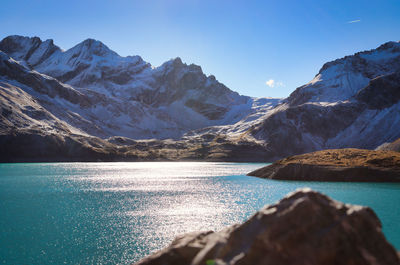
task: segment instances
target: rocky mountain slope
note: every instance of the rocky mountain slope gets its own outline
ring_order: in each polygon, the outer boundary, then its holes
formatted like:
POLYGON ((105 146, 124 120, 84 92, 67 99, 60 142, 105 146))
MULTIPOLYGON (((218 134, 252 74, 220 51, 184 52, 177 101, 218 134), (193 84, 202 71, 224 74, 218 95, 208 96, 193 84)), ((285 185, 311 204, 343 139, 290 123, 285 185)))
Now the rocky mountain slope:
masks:
MULTIPOLYGON (((38 38, 32 38, 17 36, 10 36, 0 41, 0 49, 28 71, 33 71, 54 78, 61 85, 68 85, 80 94, 89 104, 82 105, 81 102, 68 102, 58 101, 50 112, 58 112, 61 120, 65 120, 73 126, 88 134, 104 138, 115 136, 121 136, 137 139, 152 139, 179 138, 188 131, 215 125, 233 124, 252 113, 258 108, 258 101, 249 97, 239 95, 217 81, 214 76, 205 76, 198 65, 186 65, 178 58, 169 61, 158 67, 153 67, 138 56, 121 57, 99 41, 88 39, 68 50, 64 51, 54 45, 53 40, 42 41, 38 38)), ((271 109, 278 101, 266 99, 265 104, 271 109)), ((36 86, 25 81, 26 86, 36 86)))
POLYGON ((400 152, 400 137, 398 140, 397 138, 394 142, 388 143, 383 143, 382 145, 377 148, 377 150, 387 150, 400 152))
POLYGON ((207 231, 191 233, 177 237, 169 246, 139 261, 134 265, 205 264, 225 265, 229 264, 258 265, 302 264, 313 265, 347 264, 360 265, 390 264, 397 265, 400 261, 395 250, 386 240, 382 233, 380 221, 370 208, 346 204, 335 201, 324 195, 307 189, 302 189, 288 195, 277 203, 266 206, 255 214, 242 224, 234 225, 218 232, 207 231))
POLYGON ((270 161, 290 155, 324 149, 349 147, 373 149, 386 142, 391 142, 400 137, 400 42, 389 42, 374 50, 359 53, 325 64, 312 81, 298 88, 285 100, 266 98, 252 98, 239 95, 217 81, 214 76, 205 76, 199 66, 185 64, 178 58, 169 61, 158 67, 154 67, 137 56, 121 57, 99 41, 89 39, 65 51, 56 46, 52 40, 43 41, 36 37, 8 36, 0 42, 0 144, 2 148, 1 161, 9 161, 105 160, 198 160, 239 161, 270 161), (54 151, 50 146, 59 146, 54 151))
POLYGON ((331 148, 342 148, 349 147, 369 149, 373 149, 385 142, 391 142, 400 137, 400 42, 389 42, 374 50, 359 53, 325 64, 315 78, 307 84, 298 88, 281 104, 269 112, 263 121, 252 128, 248 131, 257 139, 264 141, 268 146, 269 150, 265 157, 269 161, 291 155, 331 148))

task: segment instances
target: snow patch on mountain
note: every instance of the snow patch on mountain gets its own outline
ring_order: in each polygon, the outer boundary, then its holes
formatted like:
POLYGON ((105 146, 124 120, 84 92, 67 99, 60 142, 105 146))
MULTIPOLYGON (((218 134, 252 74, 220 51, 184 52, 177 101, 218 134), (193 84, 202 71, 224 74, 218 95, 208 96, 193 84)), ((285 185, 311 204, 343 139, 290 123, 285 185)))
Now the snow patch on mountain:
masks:
POLYGON ((117 135, 138 139, 145 139, 156 138, 160 139, 181 137, 186 132, 212 126, 230 125, 238 122, 246 124, 246 119, 258 119, 253 116, 263 108, 269 108, 280 100, 272 99, 255 99, 240 95, 218 82, 214 76, 206 76, 202 71, 201 67, 193 64, 187 65, 179 58, 172 59, 157 67, 153 67, 139 56, 121 57, 98 40, 88 39, 65 51, 54 45, 52 40, 41 41, 38 37, 33 38, 17 36, 10 36, 0 41, 0 49, 10 54, 31 73, 46 79, 57 80, 61 86, 78 92, 91 102, 83 107, 75 101, 73 105, 67 102, 57 102, 57 107, 51 104, 51 100, 45 100, 46 106, 56 113, 59 118, 67 120, 74 126, 81 128, 90 134, 104 138, 117 135), (90 123, 94 129, 90 129, 90 123))
POLYGON ((400 58, 400 42, 389 42, 373 50, 362 52, 326 63, 315 77, 307 84, 296 89, 287 100, 292 104, 301 104, 307 102, 335 102, 349 99, 355 95, 361 89, 368 85, 369 81, 379 76, 398 71, 400 70, 399 62, 400 58))
MULTIPOLYGON (((240 95, 218 82, 214 76, 205 76, 200 66, 183 63, 180 58, 172 59, 157 67, 152 66, 137 56, 121 57, 99 41, 88 39, 64 52, 50 40, 42 42, 39 38, 12 36, 0 41, 0 73, 3 86, 16 87, 25 93, 20 95, 33 97, 39 106, 29 103, 35 111, 21 110, 19 125, 25 126, 31 123, 49 130, 51 126, 63 133, 71 132, 75 134, 96 136, 117 141, 118 136, 123 136, 122 142, 129 138, 136 139, 181 139, 193 144, 213 143, 218 142, 228 148, 235 145, 254 143, 266 152, 265 158, 271 160, 294 154, 327 148, 348 147, 374 148, 384 142, 390 142, 400 137, 400 93, 398 89, 400 82, 400 42, 389 42, 374 50, 357 53, 325 64, 310 82, 296 89, 287 99, 253 98, 240 95), (50 114, 43 116, 41 108, 50 114)), ((9 113, 7 101, 3 101, 5 113, 9 113)))

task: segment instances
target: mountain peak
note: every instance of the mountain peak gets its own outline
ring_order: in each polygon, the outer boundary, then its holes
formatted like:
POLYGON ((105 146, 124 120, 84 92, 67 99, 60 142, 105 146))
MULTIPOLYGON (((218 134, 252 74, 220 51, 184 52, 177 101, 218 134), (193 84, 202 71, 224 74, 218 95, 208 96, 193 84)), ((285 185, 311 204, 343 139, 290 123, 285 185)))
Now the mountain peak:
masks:
POLYGON ((179 69, 183 67, 190 70, 191 71, 204 73, 202 72, 202 68, 198 65, 191 63, 193 64, 188 65, 182 61, 183 60, 179 57, 177 57, 172 59, 171 59, 160 66, 162 67, 166 67, 169 69, 173 69, 171 68, 178 69, 179 69))
POLYGON ((352 66, 359 64, 367 65, 367 61, 384 61, 393 60, 395 57, 400 56, 400 41, 390 41, 385 43, 374 49, 358 52, 352 55, 350 55, 325 63, 320 70, 317 75, 322 73, 322 72, 335 65, 348 63, 349 61, 352 66))
POLYGON ((36 36, 32 37, 17 35, 12 35, 5 37, 2 41, 2 42, 5 41, 22 42, 25 41, 37 42, 41 43, 43 41, 38 37, 36 36))
POLYGON ((171 60, 171 62, 172 60, 174 64, 183 64, 183 63, 180 57, 177 57, 171 60))
POLYGON ((108 54, 120 56, 117 53, 108 48, 105 44, 100 41, 90 38, 88 38, 75 46, 70 50, 79 50, 89 54, 93 54, 99 56, 104 56, 108 54))
POLYGON ((28 62, 32 67, 38 64, 47 58, 52 54, 58 50, 60 50, 60 48, 54 44, 52 39, 50 39, 43 41, 38 37, 29 37, 16 35, 12 35, 3 39, 0 43, 0 49, 16 60, 22 60, 28 62))
POLYGON ((89 47, 100 47, 105 48, 109 49, 108 48, 105 44, 98 40, 90 38, 88 38, 81 42, 81 44, 82 44, 89 47))
POLYGON ((11 35, 4 38, 4 39, 0 41, 0 47, 2 47, 7 53, 11 53, 22 48, 28 48, 37 47, 41 45, 43 43, 47 43, 51 45, 55 46, 54 43, 53 39, 47 39, 46 41, 42 41, 41 38, 36 36, 32 37, 17 35, 11 35))
MULTIPOLYGON (((21 50, 25 50, 26 52, 33 48, 34 47, 38 47, 42 42, 40 38, 38 37, 30 37, 15 35, 11 35, 9 36, 4 38, 0 43, 0 49, 9 54, 10 55, 21 50)), ((20 58, 15 58, 18 59, 22 59, 20 58)))
POLYGON ((396 51, 400 50, 400 41, 391 41, 387 42, 378 47, 376 50, 384 50, 395 49, 395 51, 396 51))
POLYGON ((168 66, 172 66, 177 67, 175 66, 180 66, 184 65, 184 64, 181 59, 180 57, 177 57, 173 58, 169 60, 162 64, 168 66))

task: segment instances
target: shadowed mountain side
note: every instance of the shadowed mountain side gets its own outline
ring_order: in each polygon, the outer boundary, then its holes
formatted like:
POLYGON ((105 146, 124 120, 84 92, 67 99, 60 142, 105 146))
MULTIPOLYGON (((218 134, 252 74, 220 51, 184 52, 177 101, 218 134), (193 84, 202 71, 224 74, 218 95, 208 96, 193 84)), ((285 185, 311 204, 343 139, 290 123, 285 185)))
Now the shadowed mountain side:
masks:
MULTIPOLYGON (((98 151, 105 147, 103 159, 136 159, 175 160, 257 161, 273 161, 292 155, 326 149, 349 148, 375 149, 384 143, 392 142, 400 137, 400 42, 389 42, 373 50, 358 53, 325 64, 314 78, 307 84, 298 88, 285 100, 268 98, 252 98, 240 95, 218 82, 214 76, 205 76, 200 66, 183 63, 178 57, 154 68, 137 56, 121 57, 99 41, 88 39, 66 51, 61 50, 50 40, 42 41, 38 38, 10 36, 0 41, 0 133, 4 136, 11 133, 9 140, 18 135, 38 134, 38 138, 46 145, 43 135, 56 135, 58 139, 70 138, 98 151), (112 141, 118 138, 125 139, 123 144, 112 141), (136 145, 125 144, 130 141, 136 145), (97 140, 104 144, 96 144, 97 140)), ((11 152, 6 160, 21 161, 16 152, 11 152)), ((20 148, 16 140, 6 148, 20 148)), ((57 161, 55 157, 49 156, 46 160, 57 161)), ((87 153, 80 155, 76 153, 77 157, 88 157, 87 153)), ((92 159, 99 159, 96 154, 92 159)))
POLYGON ((35 129, 29 129, 25 130, 11 130, 6 134, 0 134, 0 146, 2 146, 2 151, 0 154, 0 162, 47 162, 70 161, 212 161, 219 162, 223 161, 234 162, 265 162, 266 149, 261 145, 250 142, 243 141, 239 142, 231 142, 225 139, 219 139, 218 142, 213 141, 205 142, 202 140, 181 141, 169 140, 134 140, 127 138, 115 137, 111 138, 107 141, 100 138, 69 134, 51 133, 35 129))
POLYGON ((391 74, 380 76, 373 79, 363 88, 348 100, 331 103, 323 102, 309 102, 298 105, 293 105, 287 102, 275 107, 267 116, 264 121, 250 129, 250 133, 257 139, 266 142, 271 152, 267 161, 272 161, 287 156, 331 148, 346 148, 350 147, 368 149, 374 149, 383 143, 397 139, 400 135, 400 91, 400 71, 391 74))
MULTIPOLYGON (((137 139, 178 139, 188 131, 216 125, 228 125, 239 121, 250 114, 256 112, 257 107, 254 99, 246 96, 242 96, 218 82, 214 76, 206 76, 202 71, 201 67, 193 64, 188 65, 182 62, 180 58, 171 59, 158 67, 154 67, 137 56, 122 57, 110 49, 100 41, 88 39, 65 51, 54 45, 52 40, 42 41, 38 38, 33 38, 18 36, 8 36, 0 42, 0 49, 11 57, 13 61, 24 67, 24 71, 36 72, 57 80, 60 85, 68 85, 90 100, 90 104, 80 108, 66 105, 59 101, 60 106, 77 113, 81 117, 100 129, 92 131, 86 126, 80 129, 91 135, 103 138, 114 136, 121 136, 137 139)), ((20 75, 14 75, 12 79, 36 90, 40 85, 30 79, 22 83, 20 75)), ((265 103, 273 107, 276 100, 272 99, 265 103)))
POLYGON ((104 141, 99 138, 91 137, 84 137, 77 135, 62 136, 58 134, 44 134, 38 131, 29 130, 25 132, 21 131, 4 135, 0 135, 0 144, 2 147, 2 151, 0 154, 0 162, 61 162, 65 161, 68 162, 73 161, 77 162, 96 161, 114 161, 128 159, 133 162, 137 156, 127 154, 126 156, 119 154, 118 150, 115 146, 104 141))

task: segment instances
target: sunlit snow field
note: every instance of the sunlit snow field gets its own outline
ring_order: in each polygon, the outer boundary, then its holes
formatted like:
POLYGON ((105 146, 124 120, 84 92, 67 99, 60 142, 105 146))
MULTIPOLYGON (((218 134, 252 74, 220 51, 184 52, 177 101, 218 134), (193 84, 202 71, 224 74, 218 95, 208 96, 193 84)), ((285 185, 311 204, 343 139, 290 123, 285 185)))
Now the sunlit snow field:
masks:
POLYGON ((27 164, 0 164, 0 264, 129 264, 168 244, 176 235, 195 230, 218 230, 228 225, 241 222, 266 204, 274 202, 297 188, 306 186, 325 193, 340 201, 371 206, 376 212, 382 221, 385 233, 390 242, 400 250, 400 184, 372 183, 326 183, 274 181, 245 176, 249 172, 266 164, 227 163, 144 162, 142 163, 49 163, 27 164))

